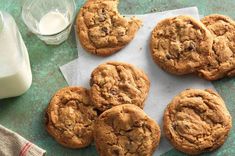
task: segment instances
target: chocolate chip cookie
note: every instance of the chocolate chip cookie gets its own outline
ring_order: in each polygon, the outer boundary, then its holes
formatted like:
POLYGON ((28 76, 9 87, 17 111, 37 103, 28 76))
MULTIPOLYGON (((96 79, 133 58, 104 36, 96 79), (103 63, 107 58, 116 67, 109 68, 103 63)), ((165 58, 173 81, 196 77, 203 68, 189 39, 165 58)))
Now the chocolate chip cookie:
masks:
POLYGON ((200 154, 200 153, 214 150, 221 146, 225 141, 232 126, 232 120, 223 100, 218 94, 211 90, 188 89, 182 92, 173 99, 166 109, 164 115, 164 132, 166 136, 170 141, 175 148, 179 150, 188 154, 200 154))
POLYGON ((102 113, 97 120, 95 124, 95 129, 94 134, 95 142, 98 153, 102 156, 151 156, 158 145, 160 140, 160 129, 156 122, 146 115, 143 110, 136 106, 131 104, 125 104, 127 105, 122 105, 114 107, 102 113))
POLYGON ((148 95, 150 86, 150 82, 146 74, 139 69, 129 64, 118 62, 109 62, 104 64, 99 65, 92 73, 90 82, 91 88, 91 100, 96 108, 101 111, 104 111, 111 108, 111 107, 127 103, 136 105, 143 109, 144 105, 144 102, 148 95))
POLYGON ((94 122, 97 118, 97 114, 94 108, 91 104, 89 97, 89 92, 87 89, 80 87, 67 87, 58 91, 51 100, 49 105, 47 109, 46 118, 47 122, 46 123, 46 128, 50 135, 54 137, 61 145, 71 148, 82 148, 88 146, 93 140, 93 130, 94 122))
POLYGON ((129 20, 125 19, 124 17, 119 14, 117 7, 119 0, 88 0, 84 6, 80 10, 76 20, 77 33, 81 44, 87 51, 97 55, 104 56, 110 55, 118 51, 127 45, 134 37, 141 25, 141 21, 137 19, 133 18, 129 20))
POLYGON ((152 32, 150 44, 150 47, 153 59, 155 62, 157 64, 166 71, 175 74, 180 75, 189 74, 195 72, 199 68, 203 66, 207 63, 207 55, 209 57, 212 46, 213 39, 211 34, 202 23, 189 16, 176 16, 178 17, 168 18, 163 20, 159 22, 152 32))
POLYGON ((207 16, 201 20, 202 22, 207 28, 211 33, 213 37, 213 43, 212 54, 209 60, 209 64, 198 71, 199 75, 204 78, 208 80, 217 80, 227 76, 232 77, 230 76, 235 76, 235 22, 231 19, 228 17, 222 15, 214 14, 215 15, 211 15, 207 16))

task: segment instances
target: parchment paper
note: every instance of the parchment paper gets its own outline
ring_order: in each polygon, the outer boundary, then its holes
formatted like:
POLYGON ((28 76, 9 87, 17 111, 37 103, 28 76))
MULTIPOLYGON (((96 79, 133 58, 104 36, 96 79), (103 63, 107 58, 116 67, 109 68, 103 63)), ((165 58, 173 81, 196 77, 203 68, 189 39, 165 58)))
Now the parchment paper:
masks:
MULTIPOLYGON (((156 25, 159 20, 169 17, 180 15, 188 15, 192 16, 197 19, 199 19, 198 9, 195 6, 190 8, 186 8, 175 10, 168 11, 164 12, 154 13, 142 15, 134 15, 143 21, 143 26, 138 32, 134 40, 125 48, 119 52, 109 57, 105 57, 105 58, 92 55, 84 51, 79 42, 77 42, 78 50, 78 54, 79 58, 65 65, 60 68, 63 74, 69 85, 77 85, 86 87, 90 87, 89 86, 90 75, 93 69, 97 67, 98 65, 107 61, 120 61, 129 63, 134 65, 138 67, 143 70, 150 77, 151 83, 150 92, 145 105, 144 111, 158 123, 162 128, 162 119, 164 110, 166 106, 172 99, 176 95, 180 92, 188 88, 210 88, 214 89, 211 83, 207 81, 201 79, 194 75, 186 76, 176 76, 165 72, 156 65, 153 61, 150 54, 149 45, 149 40, 151 32, 156 25)), ((154 156, 157 156, 164 153, 172 148, 172 147, 162 134, 161 141, 159 146, 157 150, 155 151, 154 156)), ((130 16, 135 16, 133 15, 127 15, 130 16)))

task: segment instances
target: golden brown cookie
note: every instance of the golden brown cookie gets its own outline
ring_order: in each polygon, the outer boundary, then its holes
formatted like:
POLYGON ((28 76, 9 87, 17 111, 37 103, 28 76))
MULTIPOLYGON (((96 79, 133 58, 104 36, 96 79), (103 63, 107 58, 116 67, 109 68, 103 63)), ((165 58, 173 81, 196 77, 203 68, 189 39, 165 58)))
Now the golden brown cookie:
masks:
POLYGON ((228 17, 222 15, 214 14, 212 15, 207 16, 201 20, 205 26, 206 26, 213 36, 214 41, 213 42, 212 54, 209 60, 209 65, 205 66, 200 70, 198 72, 200 76, 208 80, 215 80, 228 76, 235 76, 235 22, 231 19, 228 17))
POLYGON ((100 156, 151 156, 158 145, 160 140, 160 129, 156 122, 145 114, 145 112, 138 107, 134 105, 130 104, 125 104, 127 105, 122 105, 114 107, 102 113, 99 117, 95 123, 95 128, 94 135, 96 147, 98 152, 100 156))
POLYGON ((144 105, 144 102, 148 95, 150 86, 150 82, 146 74, 139 69, 129 64, 118 62, 109 62, 104 64, 99 65, 92 73, 90 82, 91 88, 91 100, 97 109, 101 111, 104 111, 111 108, 111 107, 127 103, 136 105, 143 109, 144 105))
POLYGON ((167 71, 174 74, 180 75, 189 74, 195 72, 197 68, 201 67, 207 63, 207 56, 209 56, 212 46, 213 39, 210 33, 202 23, 189 16, 177 16, 177 17, 165 19, 159 22, 152 32, 150 44, 150 48, 152 53, 153 60, 162 68, 167 71))
POLYGON ((71 148, 82 148, 90 145, 93 140, 93 130, 94 122, 97 118, 97 114, 94 108, 91 104, 89 97, 89 92, 87 89, 80 87, 67 87, 60 90, 53 96, 47 109, 46 117, 47 119, 46 128, 50 135, 54 137, 61 145, 71 148))
POLYGON ((119 0, 88 0, 85 4, 80 10, 76 20, 77 32, 80 42, 84 49, 93 54, 104 56, 110 55, 118 51, 127 45, 134 37, 141 25, 141 21, 134 18, 127 20, 123 16, 119 14, 117 7, 119 0))
POLYGON ((166 109, 164 115, 164 132, 166 136, 175 148, 179 150, 188 154, 200 154, 200 153, 214 150, 221 146, 225 141, 232 126, 232 120, 230 115, 222 99, 218 94, 211 90, 188 89, 182 92, 173 99, 166 109))

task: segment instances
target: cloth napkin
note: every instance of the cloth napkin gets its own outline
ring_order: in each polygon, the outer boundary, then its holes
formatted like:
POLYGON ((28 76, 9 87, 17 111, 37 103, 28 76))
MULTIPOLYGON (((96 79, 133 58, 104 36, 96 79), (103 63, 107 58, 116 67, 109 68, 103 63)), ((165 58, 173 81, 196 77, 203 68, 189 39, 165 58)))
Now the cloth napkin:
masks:
POLYGON ((0 156, 44 156, 46 152, 46 151, 37 146, 24 138, 18 134, 0 125, 0 156))

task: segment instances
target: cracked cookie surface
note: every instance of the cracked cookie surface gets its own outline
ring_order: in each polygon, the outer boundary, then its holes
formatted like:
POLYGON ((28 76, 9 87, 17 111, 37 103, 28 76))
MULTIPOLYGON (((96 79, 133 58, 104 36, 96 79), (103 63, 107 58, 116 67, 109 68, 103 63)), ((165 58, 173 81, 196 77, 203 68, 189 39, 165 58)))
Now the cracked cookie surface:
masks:
POLYGON ((175 74, 180 75, 189 74, 195 72, 197 68, 201 67, 207 63, 207 56, 209 56, 212 46, 213 39, 210 33, 202 23, 189 16, 177 16, 177 17, 165 19, 159 22, 152 32, 150 44, 150 47, 153 59, 160 67, 169 72, 175 74))
POLYGON ((141 21, 134 18, 128 20, 119 14, 117 7, 119 0, 88 0, 85 4, 80 10, 76 20, 77 33, 81 44, 85 50, 89 52, 97 55, 104 56, 110 55, 118 51, 127 45, 134 37, 141 25, 141 21))
POLYGON ((209 60, 209 65, 205 66, 200 70, 198 72, 200 76, 208 80, 215 80, 220 79, 227 76, 232 77, 230 76, 235 76, 235 22, 231 19, 228 17, 221 15, 215 14, 204 17, 201 21, 203 21, 202 22, 212 34, 214 40, 213 43, 212 54, 209 60))
POLYGON ((170 141, 175 148, 183 152, 190 154, 200 154, 200 153, 214 150, 221 146, 225 141, 232 126, 232 120, 230 115, 222 99, 218 94, 211 90, 188 89, 182 92, 173 99, 166 109, 164 115, 164 124, 163 128, 166 136, 170 141))
POLYGON ((47 109, 46 118, 47 122, 46 124, 46 128, 50 135, 52 135, 56 140, 58 142, 62 145, 71 148, 82 148, 90 145, 93 140, 93 130, 94 122, 97 118, 97 114, 94 108, 91 104, 89 97, 89 92, 87 89, 80 87, 67 87, 60 90, 53 96, 47 109))
POLYGON ((160 140, 160 129, 156 122, 146 115, 145 112, 138 107, 134 105, 130 104, 123 105, 117 106, 102 113, 97 120, 95 124, 94 138, 95 138, 96 147, 100 155, 101 156, 151 156, 158 145, 160 140))
POLYGON ((139 69, 129 64, 124 63, 120 62, 109 62, 100 65, 92 72, 90 81, 91 89, 91 100, 96 108, 101 111, 104 111, 111 108, 111 107, 127 103, 136 105, 143 109, 144 105, 144 102, 148 95, 150 86, 150 82, 146 74, 139 69))

